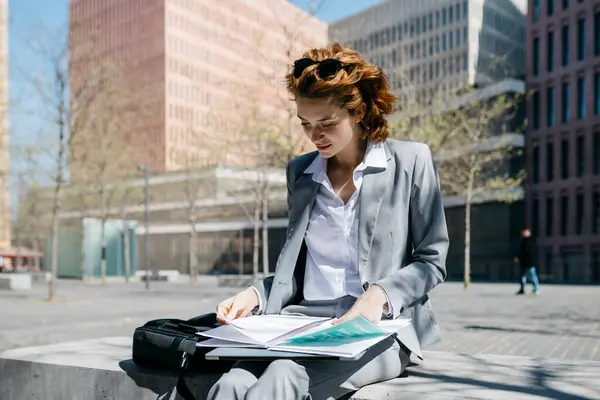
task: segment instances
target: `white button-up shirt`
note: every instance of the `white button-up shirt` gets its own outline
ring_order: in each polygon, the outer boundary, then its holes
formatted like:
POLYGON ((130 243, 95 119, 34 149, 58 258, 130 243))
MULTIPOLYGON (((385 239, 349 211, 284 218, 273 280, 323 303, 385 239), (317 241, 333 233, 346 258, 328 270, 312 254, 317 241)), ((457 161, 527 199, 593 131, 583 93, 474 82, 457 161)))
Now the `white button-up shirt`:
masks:
POLYGON ((304 289, 304 299, 309 300, 332 300, 348 295, 358 297, 364 292, 358 270, 358 226, 360 202, 359 195, 363 179, 364 170, 368 167, 387 168, 387 159, 383 143, 370 143, 367 147, 363 161, 354 170, 352 179, 356 189, 346 204, 339 196, 334 193, 331 183, 327 175, 327 161, 319 154, 304 172, 312 175, 312 179, 320 185, 310 217, 305 238, 307 249, 304 289))

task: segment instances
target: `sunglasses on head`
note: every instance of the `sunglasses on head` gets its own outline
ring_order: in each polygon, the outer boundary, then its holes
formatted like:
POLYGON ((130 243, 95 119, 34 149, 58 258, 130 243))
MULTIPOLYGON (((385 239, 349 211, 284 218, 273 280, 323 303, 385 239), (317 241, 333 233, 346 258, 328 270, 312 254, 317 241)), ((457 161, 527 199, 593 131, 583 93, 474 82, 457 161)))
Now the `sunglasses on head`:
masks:
POLYGON ((343 63, 337 60, 329 58, 321 61, 316 61, 309 58, 302 58, 294 62, 294 69, 293 74, 296 79, 300 78, 305 69, 311 65, 318 64, 317 71, 318 76, 323 79, 336 74, 339 70, 343 68, 343 63))

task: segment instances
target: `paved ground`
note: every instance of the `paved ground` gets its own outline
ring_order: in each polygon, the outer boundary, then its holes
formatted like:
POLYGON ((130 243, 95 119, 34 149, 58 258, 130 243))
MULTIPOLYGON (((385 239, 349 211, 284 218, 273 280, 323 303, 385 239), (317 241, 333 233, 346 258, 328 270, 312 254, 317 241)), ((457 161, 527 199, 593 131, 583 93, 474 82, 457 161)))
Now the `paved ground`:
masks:
MULTIPOLYGON (((445 350, 470 354, 497 354, 580 360, 600 360, 600 286, 543 286, 541 295, 514 296, 516 285, 494 284, 474 284, 466 292, 460 284, 446 282, 432 292, 433 305, 444 335, 444 341, 429 349, 434 350, 445 350)), ((218 301, 238 290, 211 286, 158 283, 153 283, 150 291, 145 291, 143 283, 99 285, 83 285, 77 282, 61 281, 58 287, 59 300, 54 303, 45 302, 46 286, 36 285, 29 293, 0 292, 0 350, 105 336, 131 335, 135 327, 150 319, 169 316, 186 318, 213 310, 218 301)))

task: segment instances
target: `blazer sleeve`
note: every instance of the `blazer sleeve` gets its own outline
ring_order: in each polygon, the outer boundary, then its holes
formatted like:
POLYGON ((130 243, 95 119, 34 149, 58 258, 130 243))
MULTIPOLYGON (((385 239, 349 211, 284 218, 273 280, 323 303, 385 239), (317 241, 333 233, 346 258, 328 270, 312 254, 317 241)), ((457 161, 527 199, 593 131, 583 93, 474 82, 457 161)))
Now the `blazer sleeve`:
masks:
MULTIPOLYGON (((253 288, 259 299, 259 304, 258 309, 252 310, 256 314, 261 314, 264 310, 273 282, 274 276, 272 275, 256 281, 255 281, 251 287, 253 288)), ((287 201, 288 213, 291 208, 291 191, 292 193, 291 185, 292 181, 291 176, 291 166, 292 162, 290 161, 286 167, 287 196, 287 201)))
POLYGON ((433 158, 430 149, 427 145, 421 145, 416 156, 413 174, 412 188, 409 211, 410 230, 413 244, 413 249, 410 263, 396 272, 381 280, 376 282, 386 293, 392 304, 393 318, 397 318, 404 310, 422 298, 446 278, 446 261, 449 244, 449 240, 438 176, 433 158))

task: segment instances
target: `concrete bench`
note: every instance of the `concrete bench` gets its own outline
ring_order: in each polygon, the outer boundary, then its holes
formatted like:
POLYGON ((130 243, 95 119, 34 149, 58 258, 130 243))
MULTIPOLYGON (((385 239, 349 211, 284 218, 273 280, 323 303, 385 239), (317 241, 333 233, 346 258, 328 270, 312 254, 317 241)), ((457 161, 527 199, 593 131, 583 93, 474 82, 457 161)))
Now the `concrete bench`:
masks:
MULTIPOLYGON (((575 362, 507 356, 472 356, 430 351, 425 354, 426 360, 421 365, 411 366, 402 377, 386 382, 367 386, 350 397, 355 400, 404 399, 450 400, 467 399, 591 399, 600 398, 600 362, 575 362)), ((177 378, 171 373, 138 367, 131 360, 131 339, 127 337, 114 337, 6 351, 0 355, 0 399, 92 400, 135 399, 144 400, 171 399, 170 395, 177 378)), ((207 391, 217 379, 218 375, 189 375, 186 381, 199 400, 205 398, 207 391)))
POLYGON ((21 290, 30 290, 32 286, 32 276, 28 273, 0 273, 0 290, 12 290, 16 291, 21 290))

